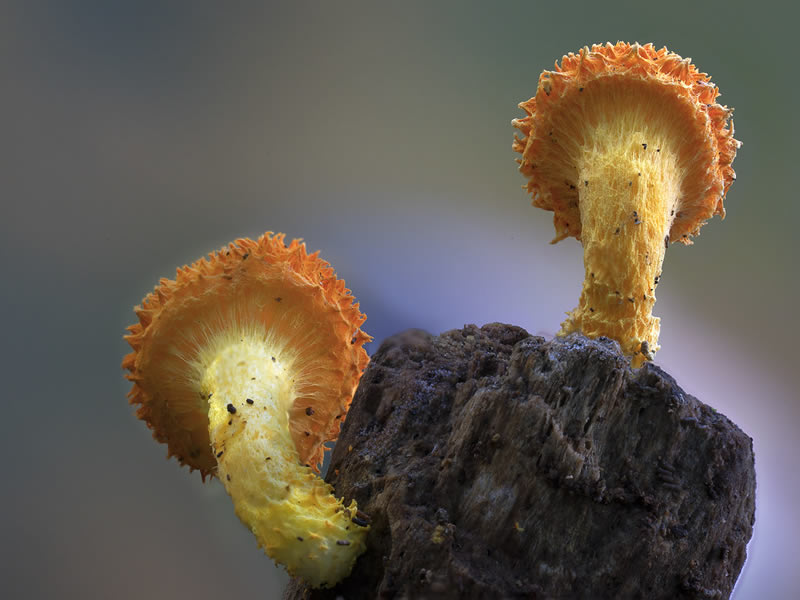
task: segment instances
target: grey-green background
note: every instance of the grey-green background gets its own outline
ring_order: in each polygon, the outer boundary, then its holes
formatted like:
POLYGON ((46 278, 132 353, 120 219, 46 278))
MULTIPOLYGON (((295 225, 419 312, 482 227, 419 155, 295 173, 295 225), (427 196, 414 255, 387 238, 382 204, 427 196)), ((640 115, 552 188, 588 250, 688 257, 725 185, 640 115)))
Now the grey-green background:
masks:
POLYGON ((798 476, 797 308, 798 138, 795 10, 777 2, 314 2, 4 2, 0 8, 0 243, 2 339, 2 454, 5 464, 0 503, 0 596, 7 598, 275 598, 286 580, 239 523, 221 486, 178 467, 133 416, 119 364, 127 348, 121 337, 135 305, 162 275, 235 238, 275 230, 306 239, 311 250, 320 249, 360 299, 374 343, 409 326, 439 332, 468 323, 510 322, 551 336, 577 300, 582 278, 581 248, 573 239, 551 247, 551 215, 530 207, 510 149, 516 104, 534 94, 538 74, 563 54, 594 42, 625 40, 666 45, 711 74, 735 112, 737 138, 745 142, 734 165, 739 177, 727 197, 728 218, 709 223, 693 247, 669 249, 655 312, 663 319, 659 362, 688 391, 728 415, 755 439, 758 479, 757 527, 735 598, 790 598, 800 591, 798 476))

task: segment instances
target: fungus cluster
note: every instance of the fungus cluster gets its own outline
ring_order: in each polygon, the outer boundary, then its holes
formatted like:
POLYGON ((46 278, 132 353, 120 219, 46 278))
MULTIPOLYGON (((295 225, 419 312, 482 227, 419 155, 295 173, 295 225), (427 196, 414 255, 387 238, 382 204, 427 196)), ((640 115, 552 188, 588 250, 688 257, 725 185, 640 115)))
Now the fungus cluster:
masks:
POLYGON ((512 122, 522 135, 516 137, 512 148, 523 156, 518 160, 534 205, 554 212, 555 242, 570 236, 577 238, 584 247, 585 278, 578 307, 569 313, 559 334, 580 331, 589 337, 606 336, 617 340, 635 367, 652 358, 658 347, 659 319, 652 316, 656 287, 660 281, 665 250, 672 241, 689 245, 703 224, 714 215, 724 216, 723 200, 735 176, 731 165, 740 144, 733 137, 730 109, 715 102, 719 92, 706 74, 699 72, 691 62, 663 48, 619 42, 615 45, 596 45, 564 56, 554 70, 541 73, 535 97, 519 105, 528 115, 512 122))
POLYGON ((362 345, 371 338, 359 328, 365 319, 344 283, 317 253, 309 255, 298 239, 285 246, 283 234, 266 234, 257 240, 242 239, 177 271, 176 280, 163 279, 135 310, 139 322, 129 327, 125 338, 134 350, 121 363, 133 385, 128 400, 139 407, 136 415, 151 427, 155 439, 168 445, 168 456, 175 456, 180 463, 220 479, 233 500, 237 516, 249 527, 267 554, 313 587, 331 586, 349 574, 364 545, 369 522, 353 501, 347 506, 332 495, 333 489, 316 474, 327 442, 336 438, 368 358, 362 345))

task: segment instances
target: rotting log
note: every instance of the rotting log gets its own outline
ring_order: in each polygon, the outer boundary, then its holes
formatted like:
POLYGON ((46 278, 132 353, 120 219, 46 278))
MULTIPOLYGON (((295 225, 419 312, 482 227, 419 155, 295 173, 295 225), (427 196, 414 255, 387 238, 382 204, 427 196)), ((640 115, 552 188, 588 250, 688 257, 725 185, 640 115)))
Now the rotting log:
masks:
POLYGON ((339 494, 355 499, 372 521, 365 552, 350 576, 332 590, 311 590, 292 580, 285 594, 286 599, 437 598, 646 598, 651 599, 728 598, 744 563, 754 521, 755 476, 752 440, 725 416, 682 391, 673 378, 652 363, 633 370, 615 342, 603 338, 591 340, 576 334, 548 341, 513 326, 494 323, 481 328, 470 326, 435 336, 415 329, 390 337, 379 347, 364 375, 334 451, 327 477, 339 494))

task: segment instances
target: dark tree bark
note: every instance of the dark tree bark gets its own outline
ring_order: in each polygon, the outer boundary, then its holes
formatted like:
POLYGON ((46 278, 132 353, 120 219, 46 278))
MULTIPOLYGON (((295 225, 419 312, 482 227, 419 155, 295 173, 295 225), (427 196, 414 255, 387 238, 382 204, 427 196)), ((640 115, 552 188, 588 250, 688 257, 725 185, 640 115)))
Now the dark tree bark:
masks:
POLYGON ((351 576, 332 590, 310 590, 293 580, 285 598, 399 598, 664 598, 728 598, 744 562, 754 520, 755 478, 752 440, 724 416, 683 392, 673 379, 652 363, 633 371, 615 342, 573 335, 548 341, 512 326, 493 324, 480 328, 472 326, 435 336, 414 329, 387 339, 375 354, 362 380, 336 447, 327 476, 339 495, 355 499, 372 520, 367 552, 361 556, 351 576))

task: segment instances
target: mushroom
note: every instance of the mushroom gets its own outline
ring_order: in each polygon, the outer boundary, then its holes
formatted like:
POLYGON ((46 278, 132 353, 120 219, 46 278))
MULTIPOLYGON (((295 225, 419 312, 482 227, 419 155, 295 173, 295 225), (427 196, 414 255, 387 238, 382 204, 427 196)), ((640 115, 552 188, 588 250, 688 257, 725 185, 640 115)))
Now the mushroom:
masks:
POLYGON ((372 338, 359 329, 365 318, 345 284, 316 252, 309 255, 300 239, 284 245, 284 235, 267 233, 257 240, 242 239, 177 271, 176 280, 164 279, 135 309, 139 322, 129 327, 125 338, 134 350, 121 363, 133 385, 128 400, 139 407, 136 415, 153 430, 153 438, 168 445, 168 455, 206 476, 219 477, 233 501, 238 517, 250 528, 267 554, 314 588, 332 585, 348 575, 357 557, 364 551, 368 520, 353 500, 347 507, 315 472, 323 457, 325 443, 336 438, 368 359, 363 344, 372 338))
POLYGON ((660 279, 665 251, 670 242, 689 244, 706 220, 717 214, 724 218, 723 200, 735 176, 731 165, 740 143, 733 138, 732 110, 715 102, 719 93, 707 74, 699 72, 691 62, 664 48, 620 42, 581 49, 562 58, 561 65, 540 75, 536 96, 519 105, 528 115, 511 123, 523 134, 515 137, 513 149, 522 155, 519 170, 529 179, 526 188, 533 196, 533 205, 554 212, 555 243, 571 235, 583 243, 585 278, 579 304, 564 321, 559 336, 578 331, 591 338, 605 336, 617 340, 635 367, 650 359, 658 348, 660 319, 652 316, 656 287, 660 279))

